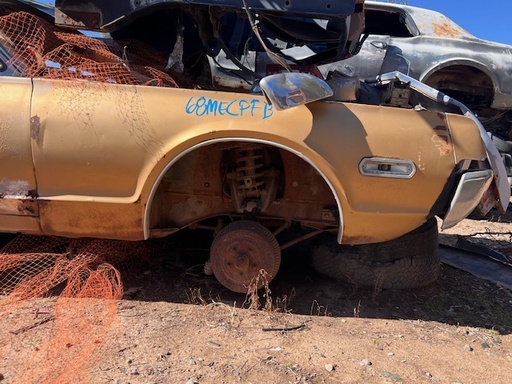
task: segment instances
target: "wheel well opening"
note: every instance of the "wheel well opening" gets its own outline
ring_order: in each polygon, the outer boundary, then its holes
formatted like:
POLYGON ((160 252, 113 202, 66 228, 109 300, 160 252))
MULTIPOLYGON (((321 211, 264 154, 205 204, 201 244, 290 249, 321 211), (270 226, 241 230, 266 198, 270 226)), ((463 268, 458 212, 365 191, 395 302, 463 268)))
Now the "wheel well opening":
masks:
POLYGON ((441 69, 431 74, 424 81, 427 85, 431 86, 452 97, 460 101, 475 112, 485 110, 491 106, 494 98, 494 86, 491 78, 485 73, 477 68, 465 65, 452 65, 441 69))
POLYGON ((218 141, 200 146, 182 156, 166 170, 149 205, 149 237, 162 237, 183 228, 200 226, 207 222, 212 229, 219 226, 219 220, 225 222, 236 220, 253 220, 261 223, 272 231, 282 227, 285 223, 306 227, 310 229, 334 231, 339 228, 340 214, 337 201, 329 184, 320 173, 311 164, 289 149, 252 140, 253 141, 218 141))

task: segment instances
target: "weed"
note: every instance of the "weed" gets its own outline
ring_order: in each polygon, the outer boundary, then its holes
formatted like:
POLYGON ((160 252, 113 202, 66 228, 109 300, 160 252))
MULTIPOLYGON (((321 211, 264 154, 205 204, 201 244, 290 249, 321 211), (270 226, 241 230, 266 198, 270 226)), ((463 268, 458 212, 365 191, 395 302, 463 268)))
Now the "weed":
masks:
POLYGON ((200 288, 192 288, 186 293, 187 295, 188 300, 189 304, 191 304, 205 306, 208 304, 206 300, 202 297, 201 290, 200 288))
POLYGON ((360 313, 361 301, 359 301, 357 305, 353 310, 353 313, 355 318, 359 318, 360 317, 360 313))
POLYGON ((261 306, 259 292, 259 287, 262 287, 263 293, 262 295, 265 300, 265 303, 263 307, 264 310, 270 312, 272 309, 272 301, 271 292, 269 287, 268 274, 264 269, 261 269, 258 274, 258 275, 254 277, 248 287, 248 288, 245 300, 242 306, 248 305, 247 309, 258 310, 261 306))
POLYGON ((325 307, 321 305, 315 300, 311 303, 310 315, 321 316, 328 316, 331 314, 328 312, 328 308, 327 306, 325 307), (316 313, 314 313, 314 310, 316 310, 316 313), (316 308, 313 307, 317 306, 316 307, 316 308))
POLYGON ((284 294, 280 297, 275 298, 274 310, 281 311, 285 313, 289 312, 288 306, 289 306, 292 301, 295 297, 296 293, 295 288, 292 288, 292 289, 289 295, 284 294))
POLYGON ((382 287, 384 282, 384 271, 380 271, 382 272, 378 273, 375 279, 375 283, 374 288, 372 295, 372 302, 375 304, 379 295, 382 291, 382 287))

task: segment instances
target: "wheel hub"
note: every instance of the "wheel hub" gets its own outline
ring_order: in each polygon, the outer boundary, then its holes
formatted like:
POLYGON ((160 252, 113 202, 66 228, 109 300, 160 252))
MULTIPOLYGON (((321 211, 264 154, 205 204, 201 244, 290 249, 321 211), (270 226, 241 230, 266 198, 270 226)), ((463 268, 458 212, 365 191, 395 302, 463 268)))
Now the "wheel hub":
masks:
MULTIPOLYGON (((239 221, 230 224, 221 231, 214 240, 210 252, 210 260, 213 273, 219 282, 226 287, 236 292, 246 293, 253 280, 259 275, 261 270, 265 270, 267 274, 267 284, 275 277, 279 268, 281 255, 280 249, 276 239, 266 228, 255 222, 247 221, 239 221)), ((257 288, 261 288, 266 282, 257 282, 257 288)))
POLYGON ((249 265, 249 258, 244 254, 238 254, 235 258, 234 262, 234 266, 240 271, 245 271, 248 269, 249 265))

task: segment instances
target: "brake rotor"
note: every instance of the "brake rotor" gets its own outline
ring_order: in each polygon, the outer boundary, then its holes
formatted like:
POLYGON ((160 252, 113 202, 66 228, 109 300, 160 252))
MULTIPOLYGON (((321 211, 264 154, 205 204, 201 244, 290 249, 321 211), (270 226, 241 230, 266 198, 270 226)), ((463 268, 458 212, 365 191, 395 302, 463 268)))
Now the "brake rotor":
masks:
POLYGON ((252 281, 259 276, 261 270, 267 272, 266 281, 258 280, 258 290, 275 277, 279 269, 281 258, 281 253, 278 242, 271 232, 260 224, 252 221, 238 221, 230 224, 220 231, 213 241, 210 251, 210 264, 214 275, 221 284, 234 292, 246 293, 252 281))

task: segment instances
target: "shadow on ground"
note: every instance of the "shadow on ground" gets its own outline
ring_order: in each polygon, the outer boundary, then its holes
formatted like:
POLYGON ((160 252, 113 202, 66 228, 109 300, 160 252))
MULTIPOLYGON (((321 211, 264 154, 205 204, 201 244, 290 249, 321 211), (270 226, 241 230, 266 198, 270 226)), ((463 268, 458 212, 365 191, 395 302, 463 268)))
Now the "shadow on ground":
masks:
MULTIPOLYGON (((286 249, 283 253, 280 271, 270 285, 273 310, 305 315, 394 319, 409 319, 439 322, 456 325, 492 329, 504 334, 512 334, 512 294, 510 290, 490 281, 484 280, 458 269, 442 264, 440 279, 432 285, 417 289, 397 291, 366 288, 336 281, 314 272, 310 265, 310 248, 307 243, 286 249)), ((205 275, 203 270, 211 240, 211 233, 185 230, 166 239, 150 241, 156 250, 154 258, 143 260, 135 260, 116 267, 122 272, 126 300, 161 301, 202 305, 213 302, 221 302, 230 306, 249 307, 250 301, 246 295, 231 292, 218 283, 214 277, 205 275)), ((488 247, 505 251, 512 257, 512 241, 500 241, 492 238, 485 240, 488 247)), ((13 235, 0 234, 0 249, 13 235)), ((456 235, 441 235, 444 243, 456 239, 456 235)), ((512 216, 497 216, 500 221, 508 219, 512 216)), ((263 296, 259 302, 266 302, 263 296)), ((493 218, 486 217, 487 222, 493 218)))
MULTIPOLYGON (((342 283, 323 276, 313 271, 309 263, 309 246, 296 246, 283 252, 282 264, 279 274, 270 284, 271 295, 274 310, 306 315, 324 316, 424 320, 456 325, 492 329, 503 334, 512 333, 512 296, 511 291, 492 282, 480 279, 470 274, 443 264, 438 282, 423 288, 399 291, 372 289, 342 283)), ((218 283, 213 276, 206 276, 203 271, 204 264, 208 256, 208 239, 201 240, 201 236, 185 234, 164 245, 161 259, 157 258, 137 267, 130 267, 125 284, 127 299, 150 301, 165 301, 203 305, 212 302, 221 302, 231 306, 246 307, 251 303, 246 295, 231 292, 218 283)), ((261 297, 260 301, 265 303, 265 298, 261 297)))

